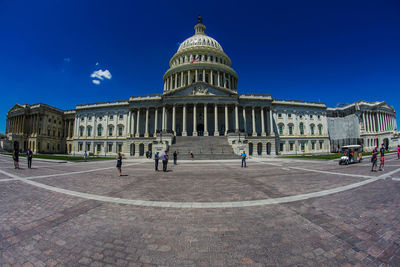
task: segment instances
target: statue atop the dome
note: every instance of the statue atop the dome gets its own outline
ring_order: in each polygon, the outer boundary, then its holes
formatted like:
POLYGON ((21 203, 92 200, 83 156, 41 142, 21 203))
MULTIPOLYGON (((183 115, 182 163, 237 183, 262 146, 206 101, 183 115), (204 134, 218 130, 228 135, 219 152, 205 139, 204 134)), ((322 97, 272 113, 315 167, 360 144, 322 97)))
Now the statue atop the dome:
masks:
POLYGON ((198 23, 201 24, 202 24, 202 16, 200 15, 198 15, 198 23))

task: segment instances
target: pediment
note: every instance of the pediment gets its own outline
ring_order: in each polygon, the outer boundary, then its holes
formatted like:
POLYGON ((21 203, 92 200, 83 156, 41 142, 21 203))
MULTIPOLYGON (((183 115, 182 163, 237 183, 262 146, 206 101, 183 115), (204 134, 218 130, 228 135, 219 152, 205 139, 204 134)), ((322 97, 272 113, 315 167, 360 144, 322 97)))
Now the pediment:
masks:
POLYGON ((189 96, 193 97, 200 96, 198 97, 211 96, 228 96, 235 95, 236 93, 228 89, 212 86, 206 83, 197 83, 185 87, 167 92, 164 93, 165 96, 189 96))
POLYGON ((19 104, 15 104, 8 112, 8 113, 12 112, 16 112, 24 109, 24 107, 19 104))

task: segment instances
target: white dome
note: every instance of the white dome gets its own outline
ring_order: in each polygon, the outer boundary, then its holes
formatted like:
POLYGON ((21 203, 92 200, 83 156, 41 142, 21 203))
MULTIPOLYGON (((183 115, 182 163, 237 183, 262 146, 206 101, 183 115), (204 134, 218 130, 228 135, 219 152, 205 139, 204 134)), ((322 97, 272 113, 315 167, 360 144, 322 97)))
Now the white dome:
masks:
POLYGON ((178 47, 178 52, 182 51, 184 49, 195 47, 206 47, 215 49, 219 50, 223 53, 223 50, 220 44, 214 39, 204 34, 196 34, 182 42, 179 48, 178 47))

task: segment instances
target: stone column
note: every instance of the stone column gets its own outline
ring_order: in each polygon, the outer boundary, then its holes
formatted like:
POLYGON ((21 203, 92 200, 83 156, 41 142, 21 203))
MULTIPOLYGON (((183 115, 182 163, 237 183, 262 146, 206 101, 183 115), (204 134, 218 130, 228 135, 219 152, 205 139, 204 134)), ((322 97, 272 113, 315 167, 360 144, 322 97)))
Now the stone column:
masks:
POLYGON ((261 115, 261 136, 266 136, 265 127, 264 113, 264 109, 262 106, 260 110, 261 112, 260 111, 261 115))
POLYGON ((195 82, 198 82, 198 71, 196 68, 195 73, 195 82))
POLYGON ((173 105, 172 116, 172 130, 175 136, 176 136, 176 105, 173 105))
POLYGON ((138 107, 137 114, 137 119, 136 124, 137 122, 136 129, 136 133, 135 137, 140 137, 140 110, 138 107))
POLYGON ((177 77, 178 79, 178 75, 179 74, 175 73, 175 81, 174 88, 175 90, 178 86, 178 82, 177 77))
POLYGON ((181 75, 181 80, 180 87, 183 87, 184 85, 184 73, 182 70, 181 75))
POLYGON ((375 118, 375 114, 373 112, 372 115, 372 127, 373 125, 372 130, 374 132, 376 132, 375 118))
POLYGON ((197 124, 196 109, 196 102, 193 107, 193 136, 197 136, 198 135, 197 130, 197 124))
POLYGON ((188 85, 192 84, 191 83, 191 79, 190 72, 192 71, 188 70, 188 85))
POLYGON ((220 73, 218 70, 217 81, 217 87, 220 87, 220 73))
POLYGON ((218 121, 218 106, 219 105, 215 104, 214 109, 214 123, 215 121, 214 130, 214 136, 219 136, 218 121))
POLYGON ((144 137, 149 137, 149 109, 147 106, 146 111, 146 115, 145 126, 145 130, 144 137))
POLYGON ((224 71, 223 74, 223 87, 226 88, 227 88, 226 83, 226 76, 224 71))
POLYGON ((274 136, 273 122, 272 109, 272 107, 269 111, 269 115, 270 119, 269 117, 270 125, 270 136, 274 136))
POLYGON ((235 104, 235 132, 239 132, 240 128, 239 127, 239 121, 238 110, 238 106, 239 105, 235 104))
MULTIPOLYGON (((128 137, 130 133, 129 131, 131 119, 131 110, 129 110, 126 120, 125 129, 125 135, 128 137)), ((107 132, 106 136, 108 136, 108 114, 107 116, 106 131, 107 132)))
POLYGON ((135 113, 133 110, 131 113, 130 131, 130 137, 134 137, 135 135, 135 113))
POLYGON ((202 81, 205 82, 206 81, 205 76, 205 69, 203 69, 203 74, 202 81))
POLYGON ((228 110, 228 106, 226 103, 225 108, 225 136, 229 135, 228 134, 229 128, 229 123, 228 110))
POLYGON ((154 136, 155 138, 157 134, 158 118, 158 107, 155 107, 155 119, 154 124, 155 122, 154 129, 154 136))
POLYGON ((257 136, 256 126, 255 121, 255 109, 253 105, 252 110, 252 136, 257 136))
POLYGON ((213 73, 211 69, 210 72, 210 84, 213 85, 213 73))
POLYGON ((164 91, 166 91, 166 80, 164 80, 164 91))
POLYGON ((166 113, 165 108, 166 110, 165 104, 162 108, 162 131, 165 131, 166 129, 166 116, 165 111, 166 113))
POLYGON ((207 113, 207 103, 205 103, 204 106, 204 136, 208 136, 209 135, 208 132, 208 128, 207 113))
POLYGON ((183 127, 182 132, 182 136, 187 136, 187 132, 186 117, 187 113, 186 115, 187 112, 186 105, 185 103, 183 106, 183 124, 182 122, 183 127))
POLYGON ((244 128, 245 133, 247 133, 247 127, 246 112, 246 108, 247 107, 243 106, 242 113, 243 118, 244 128))

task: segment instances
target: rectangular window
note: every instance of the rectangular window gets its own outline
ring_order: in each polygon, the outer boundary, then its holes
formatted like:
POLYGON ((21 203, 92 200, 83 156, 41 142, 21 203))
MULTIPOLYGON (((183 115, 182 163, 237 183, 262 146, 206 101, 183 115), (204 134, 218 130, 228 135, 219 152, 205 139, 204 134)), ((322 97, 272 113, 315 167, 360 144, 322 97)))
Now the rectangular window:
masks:
POLYGON ((121 115, 120 114, 119 119, 123 119, 123 115, 121 115))
POLYGON ((322 135, 322 126, 320 125, 319 127, 318 125, 319 135, 322 135))
POLYGON ((108 144, 108 152, 112 152, 112 147, 113 145, 112 144, 108 144))
POLYGON ((113 115, 111 115, 110 118, 110 120, 113 120, 113 115))
POLYGON ((97 153, 100 153, 101 151, 101 144, 97 144, 97 153))
POLYGON ((305 143, 301 143, 301 151, 303 151, 304 153, 305 149, 305 143))
POLYGON ((111 127, 109 127, 109 136, 112 136, 113 132, 113 128, 111 127))
POLYGON ((81 143, 79 143, 79 151, 82 151, 83 149, 83 144, 81 143))
POLYGON ((279 134, 282 135, 283 135, 283 126, 281 123, 279 126, 279 134))
POLYGON ((314 135, 314 126, 311 126, 311 135, 314 135))
POLYGON ((284 149, 284 143, 280 143, 279 146, 280 144, 279 149, 279 150, 281 153, 284 149))
POLYGON ((293 126, 290 125, 289 128, 289 135, 293 135, 293 126))
POLYGON ((120 126, 118 129, 119 132, 119 136, 122 136, 123 131, 123 127, 120 126))
POLYGON ((278 118, 282 118, 282 114, 280 112, 278 115, 278 118))
POLYGON ((322 151, 323 147, 323 141, 320 141, 319 146, 319 147, 322 151))
POLYGON ((90 136, 91 136, 91 128, 89 128, 91 127, 87 128, 87 135, 90 136))
POLYGON ((89 116, 88 119, 90 122, 92 120, 92 116, 89 116))
POLYGON ((118 144, 118 152, 122 152, 122 144, 118 144))
POLYGON ((291 118, 292 116, 292 114, 288 114, 288 118, 291 118))
POLYGON ((315 150, 315 142, 312 142, 312 150, 315 150))
POLYGON ((292 143, 290 143, 290 151, 293 151, 294 144, 292 143))
POLYGON ((89 142, 87 145, 87 151, 90 151, 91 145, 89 142))
POLYGON ((313 119, 313 115, 310 115, 310 119, 313 119))

